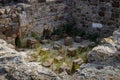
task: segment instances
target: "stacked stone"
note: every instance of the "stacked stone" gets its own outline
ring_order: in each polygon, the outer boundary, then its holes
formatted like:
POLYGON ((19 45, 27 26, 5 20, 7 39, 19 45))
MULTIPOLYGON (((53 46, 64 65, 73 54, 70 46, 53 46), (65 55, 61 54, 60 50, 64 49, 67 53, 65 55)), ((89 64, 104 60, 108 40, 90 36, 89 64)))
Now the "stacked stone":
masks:
POLYGON ((71 0, 72 4, 71 3, 72 7, 71 6, 72 10, 72 15, 75 20, 77 25, 76 26, 80 28, 80 27, 85 28, 91 27, 92 25, 92 23, 99 23, 106 26, 107 27, 112 28, 110 29, 114 29, 116 25, 116 27, 118 27, 120 23, 120 0, 71 0))
POLYGON ((26 26, 30 23, 28 22, 32 22, 30 20, 30 16, 29 18, 27 17, 31 14, 29 13, 27 13, 27 7, 31 7, 28 5, 23 3, 19 4, 18 2, 18 4, 10 6, 4 6, 0 8, 0 32, 4 34, 9 37, 10 37, 14 34, 16 34, 19 28, 23 26, 26 26))
POLYGON ((34 13, 33 17, 34 15, 34 27, 33 25, 34 29, 33 27, 34 32, 36 32, 40 34, 42 34, 42 33, 44 29, 44 28, 48 28, 52 31, 54 27, 58 27, 66 23, 66 19, 65 17, 67 13, 65 12, 66 6, 66 4, 64 4, 63 0, 58 0, 54 1, 52 0, 48 0, 45 2, 44 0, 44 2, 41 0, 39 0, 39 3, 35 3, 33 6, 34 13))
MULTIPOLYGON (((18 17, 17 13, 15 9, 15 7, 5 7, 1 9, 0 10, 0 15, 1 13, 0 18, 1 16, 0 21, 0 27, 1 25, 0 31, 4 33, 9 33, 8 31, 14 29, 12 28, 18 27, 18 17)), ((8 34, 6 34, 6 35, 7 35, 8 34)))

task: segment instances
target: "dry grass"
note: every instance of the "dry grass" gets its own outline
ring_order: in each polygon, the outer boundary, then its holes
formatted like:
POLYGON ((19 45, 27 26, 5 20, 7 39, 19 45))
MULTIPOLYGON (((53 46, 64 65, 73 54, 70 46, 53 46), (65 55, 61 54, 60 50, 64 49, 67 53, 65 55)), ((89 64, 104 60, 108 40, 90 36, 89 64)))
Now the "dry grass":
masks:
POLYGON ((46 61, 47 61, 52 58, 53 59, 53 63, 49 68, 58 73, 59 73, 60 67, 61 67, 63 63, 67 64, 68 68, 69 66, 71 70, 71 72, 73 72, 79 68, 81 67, 78 65, 74 65, 73 67, 73 60, 80 58, 82 58, 85 64, 86 62, 87 64, 87 54, 92 48, 89 47, 87 48, 83 51, 82 52, 78 50, 76 54, 76 56, 72 57, 67 56, 66 54, 67 54, 65 49, 63 48, 54 52, 54 51, 51 52, 50 50, 46 51, 42 51, 42 49, 43 48, 39 47, 35 50, 37 51, 33 54, 33 56, 36 60, 37 61, 43 63, 46 61), (54 59, 58 56, 64 57, 63 58, 63 59, 59 61, 57 61, 54 59))

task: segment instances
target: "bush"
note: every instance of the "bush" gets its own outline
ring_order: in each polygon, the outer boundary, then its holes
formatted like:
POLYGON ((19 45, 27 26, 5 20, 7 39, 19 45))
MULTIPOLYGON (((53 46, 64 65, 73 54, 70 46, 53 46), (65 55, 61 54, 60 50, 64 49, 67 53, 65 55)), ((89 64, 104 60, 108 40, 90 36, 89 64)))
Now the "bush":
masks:
POLYGON ((76 29, 75 31, 75 35, 83 37, 85 34, 85 30, 81 29, 76 29))
POLYGON ((22 40, 18 37, 16 37, 15 42, 16 47, 21 48, 22 46, 22 40))
POLYGON ((55 29, 55 27, 52 33, 52 35, 61 35, 63 31, 61 30, 63 29, 55 29))
POLYGON ((92 50, 93 47, 88 47, 82 50, 77 50, 78 57, 79 55, 80 57, 81 58, 82 58, 85 64, 86 62, 87 64, 87 53, 92 50))
POLYGON ((37 34, 33 32, 31 32, 31 37, 32 37, 38 40, 40 39, 40 36, 37 34))
POLYGON ((63 31, 66 33, 64 34, 72 35, 73 33, 74 28, 72 23, 69 23, 63 26, 63 31))
POLYGON ((92 41, 96 41, 98 37, 99 37, 101 36, 97 33, 92 33, 88 35, 88 38, 92 41))

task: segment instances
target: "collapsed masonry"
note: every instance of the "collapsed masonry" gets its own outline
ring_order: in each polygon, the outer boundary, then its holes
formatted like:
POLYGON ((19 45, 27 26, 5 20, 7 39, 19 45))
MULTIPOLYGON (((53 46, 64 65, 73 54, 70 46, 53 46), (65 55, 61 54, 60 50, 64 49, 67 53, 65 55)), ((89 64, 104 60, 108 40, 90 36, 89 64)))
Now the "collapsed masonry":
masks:
POLYGON ((120 1, 118 0, 77 0, 44 0, 27 0, 21 1, 16 0, 0 0, 0 2, 9 3, 9 1, 12 3, 13 1, 13 5, 7 5, 0 8, 0 31, 7 35, 9 34, 10 35, 15 33, 18 29, 18 27, 22 27, 22 31, 26 33, 27 34, 32 31, 36 32, 38 34, 42 34, 44 28, 48 28, 52 31, 54 27, 60 27, 60 26, 65 24, 70 20, 74 20, 75 24, 76 23, 75 27, 86 30, 86 34, 89 34, 90 32, 94 33, 93 32, 99 31, 101 35, 105 35, 106 37, 109 33, 110 35, 112 31, 120 26, 120 13, 119 15, 120 9, 120 1), (24 3, 19 3, 19 2, 23 2, 24 3))

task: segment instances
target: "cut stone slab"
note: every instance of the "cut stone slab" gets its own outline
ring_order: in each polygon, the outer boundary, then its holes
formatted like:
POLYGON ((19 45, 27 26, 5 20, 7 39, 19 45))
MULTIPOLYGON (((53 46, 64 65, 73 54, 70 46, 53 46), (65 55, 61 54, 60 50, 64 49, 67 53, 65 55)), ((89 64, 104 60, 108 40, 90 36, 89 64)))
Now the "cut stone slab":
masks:
POLYGON ((84 61, 80 58, 79 58, 75 60, 74 59, 73 63, 79 65, 81 65, 84 61))
POLYGON ((70 56, 75 56, 76 54, 77 49, 75 48, 68 48, 67 51, 67 55, 70 56))
POLYGON ((64 40, 64 44, 67 46, 71 46, 73 44, 73 40, 72 37, 66 37, 64 40))

